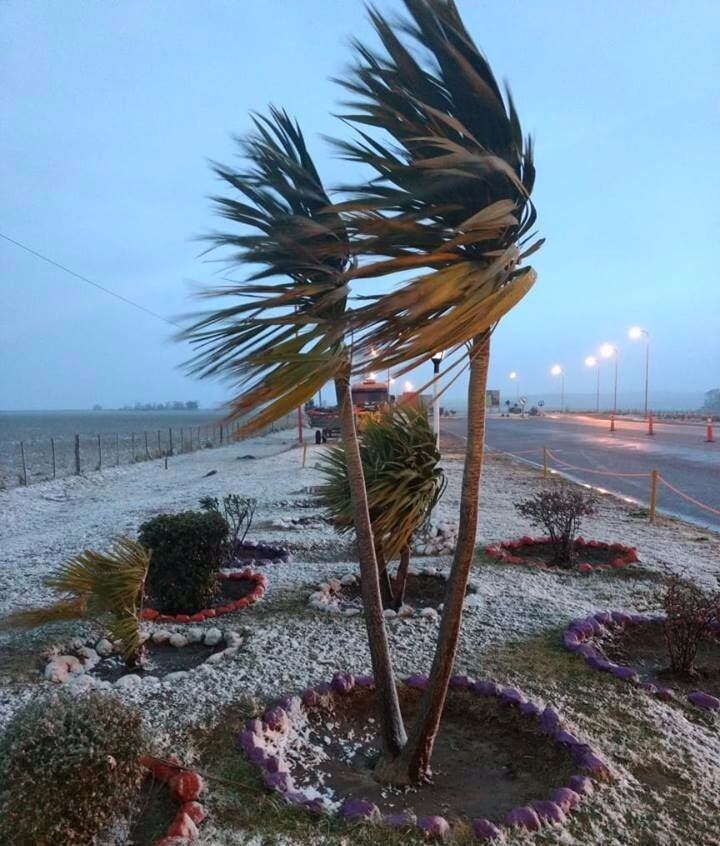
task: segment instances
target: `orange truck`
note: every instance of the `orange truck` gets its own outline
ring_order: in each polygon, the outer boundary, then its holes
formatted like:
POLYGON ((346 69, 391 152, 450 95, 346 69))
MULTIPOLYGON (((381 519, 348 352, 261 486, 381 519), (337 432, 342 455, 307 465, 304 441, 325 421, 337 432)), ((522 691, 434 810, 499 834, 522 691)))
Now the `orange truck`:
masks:
MULTIPOLYGON (((373 379, 367 379, 351 385, 351 392, 357 429, 363 428, 365 418, 377 412, 383 404, 387 404, 390 400, 387 382, 379 382, 373 379)), ((317 444, 340 433, 339 410, 336 406, 327 408, 314 408, 307 410, 310 426, 315 429, 315 440, 317 444)))

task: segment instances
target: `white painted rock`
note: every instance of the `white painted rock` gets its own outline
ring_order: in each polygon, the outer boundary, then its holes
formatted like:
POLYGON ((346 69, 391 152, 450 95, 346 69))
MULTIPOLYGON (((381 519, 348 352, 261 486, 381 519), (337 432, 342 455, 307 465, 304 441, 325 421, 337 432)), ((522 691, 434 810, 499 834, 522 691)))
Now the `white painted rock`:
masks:
POLYGON ((95 650, 97 654, 104 658, 109 656, 114 652, 113 647, 111 642, 107 639, 103 638, 95 644, 95 650))
POLYGON ((170 645, 176 648, 181 648, 185 647, 188 643, 187 637, 181 634, 176 632, 171 635, 169 639, 170 645))
POLYGON ((386 619, 393 619, 397 616, 396 612, 392 609, 385 609, 383 612, 383 617, 386 619))
POLYGON ((466 597, 463 604, 463 607, 468 610, 473 610, 478 608, 482 605, 483 601, 482 597, 477 594, 472 594, 466 597))
POLYGON ((430 607, 426 607, 421 609, 420 613, 421 617, 434 620, 438 620, 438 613, 435 608, 430 607))
POLYGON ((212 627, 206 631, 204 638, 204 643, 209 646, 214 646, 218 644, 223 638, 222 631, 216 627, 212 627))
POLYGON ((242 642, 242 638, 237 632, 231 631, 225 631, 225 642, 227 647, 236 649, 240 646, 242 642))
POLYGON ((131 673, 122 676, 114 682, 114 687, 121 689, 126 689, 133 688, 141 684, 142 680, 141 676, 131 673))
POLYGON ((100 657, 96 650, 85 646, 83 646, 77 650, 78 655, 88 669, 89 668, 93 667, 100 661, 100 657))
POLYGON ((82 674, 78 675, 75 675, 70 678, 69 683, 74 689, 86 690, 95 686, 95 680, 90 676, 86 674, 82 674))
POLYGON ((76 667, 80 666, 82 672, 82 669, 79 658, 74 655, 59 655, 53 660, 64 663, 71 672, 75 671, 76 667))
POLYGON ((327 601, 327 593, 323 591, 316 591, 309 596, 309 602, 311 605, 320 603, 321 604, 325 604, 327 601))
POLYGON ((361 609, 356 607, 349 607, 343 611, 343 615, 347 617, 352 617, 361 614, 361 609))
POLYGON ((328 585, 329 589, 332 593, 336 593, 340 592, 342 586, 340 580, 336 578, 329 579, 328 585))
POLYGON ((405 618, 413 616, 414 611, 412 606, 406 605, 402 605, 398 612, 398 615, 405 618))
POLYGON ((152 686, 153 685, 159 684, 160 680, 157 676, 148 675, 143 677, 142 678, 143 684, 152 686))
POLYGON ((46 680, 56 683, 63 683, 67 682, 69 675, 69 669, 65 663, 57 660, 52 660, 45 666, 44 676, 46 680))
POLYGON ((171 635, 169 631, 165 629, 158 629, 153 633, 152 638, 153 643, 160 645, 166 643, 170 640, 171 635))
POLYGON ((205 663, 212 664, 219 664, 225 657, 224 652, 218 652, 211 654, 208 658, 205 663))
POLYGON ((188 644, 189 643, 193 644, 202 642, 205 634, 203 629, 198 627, 193 627, 188 630, 187 635, 188 644))
POLYGON ((76 637, 71 639, 69 643, 69 648, 73 651, 77 652, 85 648, 85 642, 82 638, 76 637))
POLYGON ((163 680, 170 683, 174 683, 183 679, 187 677, 188 674, 187 671, 176 671, 165 676, 163 680))
POLYGON ((342 586, 353 586, 356 582, 356 576, 352 574, 348 574, 344 576, 339 580, 342 586))

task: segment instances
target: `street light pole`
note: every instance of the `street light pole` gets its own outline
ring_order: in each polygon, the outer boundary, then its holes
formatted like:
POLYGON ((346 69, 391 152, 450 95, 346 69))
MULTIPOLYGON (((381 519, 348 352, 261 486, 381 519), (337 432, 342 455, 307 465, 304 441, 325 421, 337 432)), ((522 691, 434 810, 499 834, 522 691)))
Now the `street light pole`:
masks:
POLYGON ((630 327, 628 334, 631 340, 637 340, 644 335, 646 341, 645 356, 645 369, 644 392, 644 418, 648 419, 648 397, 649 375, 649 360, 650 338, 648 331, 638 326, 630 327))
POLYGON ((614 387, 613 410, 613 417, 615 417, 617 413, 617 400, 618 378, 618 365, 619 351, 617 346, 609 343, 604 343, 600 349, 600 355, 604 358, 614 357, 614 387))
POLYGON ((563 412, 564 410, 564 375, 565 377, 564 369, 561 365, 556 364, 552 367, 550 372, 552 376, 561 376, 561 388, 560 411, 563 412))
POLYGON ((443 350, 434 354, 431 358, 434 370, 434 374, 433 409, 433 427, 436 437, 436 446, 439 451, 440 447, 440 426, 439 389, 439 381, 440 365, 444 354, 443 350))

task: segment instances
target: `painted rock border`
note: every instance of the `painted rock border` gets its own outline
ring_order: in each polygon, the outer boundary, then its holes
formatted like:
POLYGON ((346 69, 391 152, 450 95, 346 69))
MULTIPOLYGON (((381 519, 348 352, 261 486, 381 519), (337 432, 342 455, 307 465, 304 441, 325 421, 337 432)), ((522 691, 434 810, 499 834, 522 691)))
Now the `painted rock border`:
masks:
MULTIPOLYGON (((331 578, 317 585, 316 590, 308 597, 308 607, 312 610, 335 615, 351 617, 362 615, 362 606, 360 602, 356 605, 342 605, 340 594, 342 588, 359 584, 359 577, 351 572, 343 576, 331 578)), ((418 607, 405 603, 399 610, 385 609, 383 613, 386 620, 417 618, 426 618, 438 620, 443 603, 418 607)), ((463 611, 473 610, 480 605, 479 590, 480 584, 470 578, 467 587, 466 596, 463 606, 463 611)), ((408 576, 425 576, 438 579, 444 586, 447 581, 447 572, 428 566, 421 568, 410 566, 408 576)))
POLYGON ((195 627, 189 629, 186 634, 157 628, 144 639, 161 646, 166 643, 180 650, 188 645, 201 643, 210 647, 224 645, 223 649, 213 652, 204 661, 190 669, 171 672, 160 678, 151 674, 143 676, 130 672, 123 674, 112 683, 91 675, 91 671, 103 659, 118 654, 119 650, 115 644, 103 637, 91 646, 80 638, 74 639, 63 654, 57 653, 50 655, 42 672, 46 681, 62 684, 68 684, 79 689, 92 688, 106 690, 154 684, 173 684, 208 665, 217 664, 236 655, 242 641, 241 634, 230 630, 221 631, 217 626, 206 629, 195 627))
MULTIPOLYGON (((620 630, 636 625, 653 624, 662 625, 666 618, 662 615, 649 615, 619 611, 600 611, 590 617, 573 619, 563 633, 563 643, 566 649, 582 655, 587 665, 594 670, 607 673, 630 683, 645 693, 665 701, 678 699, 678 693, 671 685, 657 685, 648 681, 642 681, 636 668, 620 664, 607 660, 599 646, 603 638, 620 630)), ((720 698, 699 690, 688 693, 685 698, 694 706, 703 710, 716 712, 720 711, 720 698)))
POLYGON ((252 540, 244 540, 236 545, 232 557, 237 564, 244 564, 248 566, 263 566, 269 564, 275 564, 288 563, 292 561, 292 556, 289 548, 252 540))
POLYGON ((237 600, 233 600, 221 606, 203 609, 191 615, 183 614, 172 615, 162 614, 153 608, 143 608, 140 616, 143 621, 162 623, 197 623, 245 608, 261 599, 265 592, 267 585, 267 579, 265 575, 253 571, 249 568, 241 570, 218 574, 219 581, 245 580, 253 582, 254 587, 248 595, 237 600))
POLYGON ((149 770, 154 780, 166 785, 172 796, 180 805, 176 815, 163 837, 156 841, 152 846, 184 846, 197 840, 199 834, 197 826, 206 818, 205 810, 198 800, 204 786, 203 778, 196 772, 181 765, 173 759, 165 761, 152 756, 143 756, 140 760, 141 765, 149 770))
MULTIPOLYGON (((528 805, 511 809, 500 824, 487 819, 473 819, 470 824, 477 840, 491 841, 503 837, 502 826, 533 831, 545 825, 563 824, 566 815, 580 804, 581 798, 594 792, 593 780, 607 780, 612 777, 609 766, 592 746, 580 740, 564 728, 558 712, 550 706, 542 708, 528 700, 519 690, 511 687, 502 687, 491 681, 475 680, 467 676, 454 676, 450 682, 451 689, 468 691, 479 697, 493 697, 503 706, 516 709, 528 718, 536 720, 539 728, 557 744, 566 747, 580 772, 570 777, 568 785, 555 788, 547 799, 534 800, 528 805)), ((373 676, 336 673, 330 681, 305 690, 301 694, 284 697, 266 709, 262 716, 247 721, 245 728, 235 739, 235 744, 259 770, 264 785, 287 803, 316 814, 325 814, 329 810, 320 798, 311 798, 294 784, 287 761, 267 750, 273 748, 272 738, 289 731, 293 720, 305 711, 327 704, 335 697, 346 697, 356 688, 372 688, 374 684, 373 676)), ((392 828, 414 829, 427 836, 444 837, 450 833, 450 824, 443 817, 433 816, 417 818, 402 814, 382 814, 376 805, 365 800, 348 797, 343 802, 337 814, 347 822, 367 822, 383 824, 392 828)), ((422 690, 428 685, 428 676, 414 675, 403 682, 411 688, 422 690)))
POLYGON ((576 548, 580 553, 581 558, 583 549, 599 549, 615 555, 607 564, 592 564, 587 561, 580 560, 576 566, 567 570, 557 567, 551 567, 543 562, 536 561, 514 554, 518 549, 530 549, 535 546, 546 545, 550 542, 550 538, 546 536, 533 537, 527 535, 518 539, 506 541, 488 545, 484 551, 487 556, 507 564, 520 564, 547 570, 561 572, 572 572, 576 570, 582 573, 589 573, 595 570, 616 569, 639 561, 636 547, 632 547, 617 543, 610 543, 594 540, 586 540, 582 537, 578 537, 575 542, 576 548))

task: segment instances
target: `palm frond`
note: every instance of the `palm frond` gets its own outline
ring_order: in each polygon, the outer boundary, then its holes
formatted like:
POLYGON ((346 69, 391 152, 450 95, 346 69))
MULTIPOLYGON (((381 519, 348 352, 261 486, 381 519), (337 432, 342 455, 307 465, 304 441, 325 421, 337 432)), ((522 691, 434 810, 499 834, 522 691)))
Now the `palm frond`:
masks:
POLYGON ((203 377, 222 376, 232 381, 240 393, 230 406, 229 419, 243 419, 242 433, 254 431, 310 399, 320 386, 337 375, 346 330, 345 313, 348 294, 346 274, 352 260, 343 214, 333 208, 297 124, 283 111, 271 107, 269 116, 254 116, 255 132, 238 142, 247 167, 241 171, 216 164, 213 171, 237 196, 214 196, 216 212, 239 227, 237 231, 216 233, 208 237, 212 247, 226 248, 229 267, 247 268, 246 282, 206 290, 202 296, 231 298, 236 301, 230 307, 201 314, 180 337, 190 340, 197 352, 188 365, 190 372, 203 377))
POLYGON ((347 217, 353 244, 365 260, 352 274, 359 279, 407 270, 426 271, 396 291, 371 297, 353 316, 362 350, 376 349, 379 366, 392 366, 404 360, 416 365, 450 344, 455 348, 489 330, 529 289, 535 274, 521 271, 520 262, 543 243, 531 233, 537 216, 530 198, 535 178, 532 139, 524 136, 510 91, 504 95, 488 63, 465 28, 453 0, 404 0, 407 16, 394 24, 372 7, 370 17, 383 49, 377 52, 355 41, 356 63, 340 82, 352 95, 345 120, 356 128, 355 140, 336 142, 344 157, 371 167, 378 177, 366 185, 347 187, 354 197, 336 208, 347 217), (390 144, 373 136, 375 128, 390 136, 390 144))

